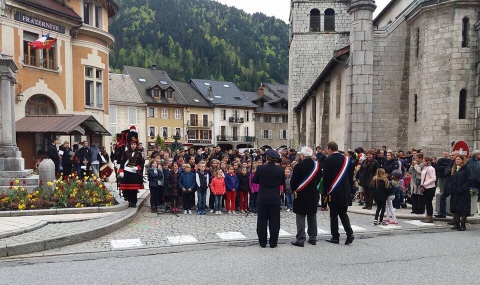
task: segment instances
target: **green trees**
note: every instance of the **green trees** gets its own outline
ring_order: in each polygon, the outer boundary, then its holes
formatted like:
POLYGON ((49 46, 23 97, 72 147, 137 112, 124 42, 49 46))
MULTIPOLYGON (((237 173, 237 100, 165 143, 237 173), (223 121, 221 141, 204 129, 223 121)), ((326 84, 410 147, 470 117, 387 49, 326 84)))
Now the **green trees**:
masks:
POLYGON ((121 70, 124 65, 147 67, 155 63, 160 69, 165 69, 174 80, 187 81, 191 78, 209 78, 217 80, 233 81, 243 90, 255 91, 260 81, 286 83, 288 79, 288 26, 283 21, 257 13, 252 15, 247 14, 237 9, 228 7, 214 1, 206 0, 117 0, 121 8, 119 15, 111 21, 109 31, 117 38, 110 54, 110 64, 116 70, 121 70))

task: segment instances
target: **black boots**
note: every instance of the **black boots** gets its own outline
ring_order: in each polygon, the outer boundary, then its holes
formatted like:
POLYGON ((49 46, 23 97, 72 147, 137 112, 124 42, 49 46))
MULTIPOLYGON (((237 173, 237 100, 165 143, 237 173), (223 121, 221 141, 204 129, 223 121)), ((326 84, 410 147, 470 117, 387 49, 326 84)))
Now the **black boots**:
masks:
POLYGON ((462 215, 461 220, 461 224, 460 221, 460 214, 455 214, 454 221, 455 222, 454 227, 450 228, 453 230, 464 231, 466 230, 466 221, 467 217, 466 215, 462 215))

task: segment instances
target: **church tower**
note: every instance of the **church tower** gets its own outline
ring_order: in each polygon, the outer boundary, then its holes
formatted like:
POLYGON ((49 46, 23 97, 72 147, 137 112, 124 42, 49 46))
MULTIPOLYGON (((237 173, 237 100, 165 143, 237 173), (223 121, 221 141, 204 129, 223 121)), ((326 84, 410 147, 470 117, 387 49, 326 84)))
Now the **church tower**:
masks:
POLYGON ((301 145, 305 145, 306 141, 301 141, 300 136, 301 131, 300 126, 300 120, 299 115, 295 113, 294 108, 312 85, 316 79, 322 72, 333 56, 334 51, 349 45, 349 36, 352 21, 348 9, 351 0, 291 0, 290 23, 289 77, 289 122, 288 120, 290 134, 289 143, 291 147, 297 148, 301 145))

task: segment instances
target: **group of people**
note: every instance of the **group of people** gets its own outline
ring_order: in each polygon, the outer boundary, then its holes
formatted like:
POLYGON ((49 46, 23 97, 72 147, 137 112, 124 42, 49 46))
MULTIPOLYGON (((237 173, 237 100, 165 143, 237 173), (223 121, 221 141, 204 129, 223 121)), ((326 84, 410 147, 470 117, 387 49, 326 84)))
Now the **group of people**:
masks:
POLYGON ((413 149, 405 156, 402 151, 394 152, 386 149, 377 151, 373 149, 365 153, 360 148, 352 152, 352 156, 357 158, 355 180, 359 189, 359 205, 363 205, 365 209, 371 210, 374 200, 377 206, 374 224, 397 224, 395 213, 395 208, 406 207, 407 199, 412 205, 412 214, 427 214, 423 222, 432 223, 434 216, 438 218, 446 218, 446 198, 450 196, 450 211, 455 215, 451 224, 454 225, 453 229, 464 231, 467 217, 471 214, 472 195, 480 189, 480 151, 474 151, 470 159, 456 151, 449 153, 446 149, 443 153, 443 157, 438 160, 434 157, 428 157, 420 150, 413 149), (433 216, 433 199, 436 194, 437 185, 441 194, 438 214, 433 216), (383 219, 386 212, 387 218, 383 219), (409 198, 405 199, 407 193, 409 198))
POLYGON ((55 176, 58 177, 62 175, 66 177, 76 172, 80 179, 86 176, 90 176, 91 174, 104 176, 110 176, 111 172, 105 172, 104 175, 101 175, 102 171, 107 167, 110 161, 110 157, 105 147, 93 143, 90 148, 88 141, 84 141, 71 147, 70 142, 66 141, 57 148, 58 139, 54 138, 48 146, 48 155, 55 165, 55 176))

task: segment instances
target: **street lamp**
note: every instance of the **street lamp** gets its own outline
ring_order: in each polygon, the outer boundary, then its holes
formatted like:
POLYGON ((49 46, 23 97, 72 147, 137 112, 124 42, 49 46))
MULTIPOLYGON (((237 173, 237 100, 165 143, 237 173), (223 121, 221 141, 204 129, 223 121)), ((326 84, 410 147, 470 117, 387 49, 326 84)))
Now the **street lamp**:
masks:
POLYGON ((174 141, 171 145, 170 147, 173 152, 177 152, 175 151, 180 150, 182 145, 177 141, 181 138, 181 137, 178 131, 177 129, 177 131, 173 137, 174 141))

